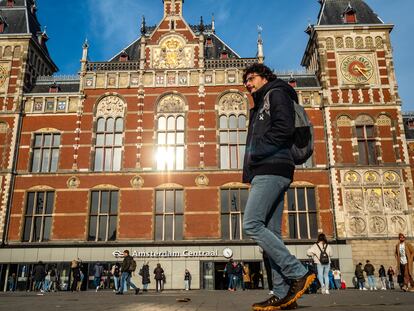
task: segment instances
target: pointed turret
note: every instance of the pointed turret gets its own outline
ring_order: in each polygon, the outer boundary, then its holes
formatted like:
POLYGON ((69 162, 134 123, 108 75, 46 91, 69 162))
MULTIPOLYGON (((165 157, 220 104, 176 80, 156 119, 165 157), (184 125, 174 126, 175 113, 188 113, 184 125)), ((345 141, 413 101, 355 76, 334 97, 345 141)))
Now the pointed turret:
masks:
POLYGON ((262 30, 263 30, 261 26, 258 26, 258 32, 257 49, 257 58, 259 63, 263 63, 264 61, 264 52, 263 45, 262 34, 262 30))

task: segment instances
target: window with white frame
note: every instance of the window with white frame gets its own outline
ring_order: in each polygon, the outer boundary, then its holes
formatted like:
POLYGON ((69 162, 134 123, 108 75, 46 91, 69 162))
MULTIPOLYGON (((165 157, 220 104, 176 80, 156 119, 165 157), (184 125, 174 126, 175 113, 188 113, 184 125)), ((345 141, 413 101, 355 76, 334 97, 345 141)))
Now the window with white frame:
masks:
POLYGON ((120 171, 121 167, 122 153, 124 122, 123 118, 119 117, 117 118, 109 117, 107 118, 101 117, 97 119, 95 150, 94 171, 120 171))
POLYGON ((31 168, 31 172, 56 172, 58 167, 59 152, 61 137, 59 133, 42 133, 34 135, 33 144, 33 150, 31 168))
POLYGON ((220 193, 221 195, 221 236, 223 240, 239 240, 243 239, 243 232, 242 228, 243 218, 249 192, 247 188, 229 188, 227 189, 221 189, 220 193))
POLYGON ((155 240, 160 241, 174 241, 183 239, 183 215, 184 207, 183 190, 179 189, 163 189, 161 190, 156 190, 155 215, 155 240))
POLYGON ((157 147, 156 162, 158 170, 184 170, 184 155, 185 145, 184 141, 185 125, 185 120, 183 115, 179 114, 168 114, 166 115, 159 115, 157 119, 157 147))
POLYGON ((314 239, 317 237, 318 233, 317 212, 316 207, 315 188, 311 187, 293 187, 287 190, 288 220, 289 239, 314 239))
POLYGON ((101 190, 97 191, 92 191, 91 193, 89 222, 88 241, 116 241, 117 228, 118 212, 119 195, 118 191, 106 190, 101 190))
POLYGON ((246 123, 246 116, 242 114, 238 115, 232 114, 229 116, 225 115, 221 115, 219 119, 220 154, 220 169, 242 169, 244 156, 245 152, 247 132, 246 123))
POLYGON ((22 242, 45 242, 50 240, 52 221, 52 217, 54 202, 54 191, 40 191, 38 192, 28 192, 27 194, 25 214, 23 231, 22 238, 22 242))

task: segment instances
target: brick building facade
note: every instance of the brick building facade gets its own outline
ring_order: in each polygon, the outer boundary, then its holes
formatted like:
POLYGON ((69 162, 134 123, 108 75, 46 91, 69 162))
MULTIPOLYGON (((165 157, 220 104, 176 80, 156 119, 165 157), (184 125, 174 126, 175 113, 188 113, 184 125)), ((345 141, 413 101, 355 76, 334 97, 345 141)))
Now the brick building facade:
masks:
MULTIPOLYGON (((85 261, 84 272, 90 275, 91 265, 98 260, 108 267, 118 259, 118 252, 130 248, 140 264, 149 260, 151 268, 159 261, 166 271, 166 288, 181 288, 184 269, 188 268, 193 274, 193 288, 219 289, 223 287, 222 270, 229 256, 249 263, 253 272, 260 273, 262 255, 257 245, 245 238, 241 224, 249 186, 240 182, 249 109, 253 102, 243 87, 242 74, 246 66, 264 59, 262 41, 259 34, 257 57, 242 58, 218 37, 214 23, 189 25, 183 17, 184 0, 164 0, 164 17, 155 27, 148 26, 142 21, 140 37, 107 62, 93 62, 88 59, 88 42, 84 43, 79 75, 68 77, 50 76, 57 70, 46 48, 47 35, 37 22, 35 2, 28 0, 0 1, 0 31, 0 99, 1 195, 0 218, 2 246, 0 250, 1 287, 10 273, 18 273, 23 289, 33 263, 41 260, 49 265, 57 264, 64 284, 70 280, 69 262, 77 257, 85 261)), ((334 263, 340 267, 346 280, 350 282, 355 263, 369 257, 374 264, 394 264, 391 246, 400 230, 413 236, 412 201, 413 181, 391 51, 390 34, 393 25, 384 24, 362 0, 341 1, 323 0, 317 24, 308 27, 309 40, 302 62, 307 71, 301 74, 277 74, 295 88, 315 127, 315 152, 310 160, 296 170, 294 180, 287 194, 283 225, 283 234, 292 252, 306 262, 306 250, 320 232, 325 232, 334 246, 334 263)))

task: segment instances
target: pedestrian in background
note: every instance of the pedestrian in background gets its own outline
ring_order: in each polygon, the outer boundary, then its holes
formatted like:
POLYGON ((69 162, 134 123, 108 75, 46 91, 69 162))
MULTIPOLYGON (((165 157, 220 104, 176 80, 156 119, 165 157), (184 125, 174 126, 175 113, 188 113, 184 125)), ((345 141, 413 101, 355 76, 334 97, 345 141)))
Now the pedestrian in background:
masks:
POLYGON ((98 291, 101 285, 101 280, 103 272, 103 268, 99 261, 94 265, 93 270, 94 280, 94 284, 96 289, 96 293, 98 291))
POLYGON ((365 287, 365 279, 363 271, 364 271, 362 267, 362 263, 358 263, 356 266, 355 273, 355 277, 356 277, 359 290, 367 290, 365 287))
POLYGON ((367 276, 368 282, 368 283, 370 290, 377 290, 376 285, 375 274, 374 276, 375 269, 373 265, 371 264, 369 260, 366 260, 366 263, 364 267, 364 270, 367 276))
POLYGON ((119 289, 119 284, 120 268, 119 263, 115 263, 112 267, 111 269, 111 273, 113 277, 114 281, 114 290, 116 293, 119 289))
POLYGON ((250 274, 249 263, 248 265, 247 263, 243 265, 243 281, 245 285, 246 288, 250 289, 251 287, 251 278, 250 274))
POLYGON ((46 274, 45 267, 42 261, 39 261, 35 267, 34 267, 32 275, 33 276, 34 286, 34 290, 44 292, 42 287, 45 279, 46 274))
POLYGON ((79 282, 81 278, 80 271, 79 263, 78 261, 74 259, 71 263, 72 281, 71 287, 70 287, 72 292, 77 291, 78 287, 78 282, 79 282))
POLYGON ((394 277, 395 273, 392 267, 390 266, 387 272, 388 278, 388 287, 389 289, 394 290, 394 277))
POLYGON ((138 294, 140 290, 131 280, 132 273, 136 270, 136 263, 133 258, 129 253, 129 250, 124 250, 123 255, 124 258, 121 267, 121 281, 120 285, 119 290, 116 294, 117 295, 123 295, 124 293, 124 287, 125 285, 128 289, 128 286, 134 289, 135 289, 135 295, 139 295, 138 294))
POLYGON ((191 281, 192 277, 191 274, 188 269, 185 269, 184 280, 185 290, 190 290, 191 288, 191 281))
POLYGON ((383 265, 380 265, 379 273, 379 277, 381 282, 381 290, 386 290, 387 288, 387 278, 385 269, 383 265))
POLYGON ((336 289, 340 290, 342 285, 341 282, 341 273, 339 269, 340 268, 334 267, 332 272, 336 289))
POLYGON ((146 292, 148 291, 148 287, 150 283, 150 279, 149 264, 148 262, 145 262, 139 272, 139 276, 140 275, 142 279, 143 291, 146 292))
POLYGON ((163 291, 164 282, 165 276, 164 271, 159 262, 157 265, 155 269, 154 270, 154 278, 156 281, 156 292, 163 291))

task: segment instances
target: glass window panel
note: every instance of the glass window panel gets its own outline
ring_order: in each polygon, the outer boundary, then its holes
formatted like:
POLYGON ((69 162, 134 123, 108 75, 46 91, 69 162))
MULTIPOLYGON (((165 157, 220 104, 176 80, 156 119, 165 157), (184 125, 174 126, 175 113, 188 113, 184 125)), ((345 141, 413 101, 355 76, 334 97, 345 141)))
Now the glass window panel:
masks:
POLYGON ((102 171, 103 161, 103 149, 101 148, 96 148, 95 153, 95 165, 94 170, 97 171, 102 171))
POLYGON ((94 215, 98 213, 99 199, 99 192, 97 191, 93 191, 91 194, 91 211, 90 213, 94 215))
POLYGON ((227 131, 221 131, 220 134, 220 143, 223 144, 227 143, 229 142, 228 133, 227 131))
POLYGON ((44 206, 44 193, 42 192, 38 192, 37 195, 36 202, 35 213, 38 214, 43 214, 44 206))
POLYGON ((108 118, 106 122, 106 132, 114 132, 114 124, 115 122, 113 118, 108 118))
POLYGON ((163 216, 161 215, 157 215, 155 218, 155 240, 163 240, 163 216))
POLYGON ((233 169, 237 169, 238 165, 237 164, 237 146, 230 146, 230 158, 231 156, 230 163, 230 168, 233 169))
POLYGON ((365 141, 360 141, 358 142, 359 160, 359 164, 368 164, 367 161, 367 155, 365 145, 365 141))
POLYGON ((97 134, 96 137, 96 145, 99 146, 103 146, 104 144, 104 139, 105 135, 103 134, 97 134))
POLYGON ((219 122, 220 124, 220 129, 226 129, 228 128, 227 121, 227 117, 225 116, 220 116, 219 122))
POLYGON ((44 135, 40 134, 36 134, 35 137, 34 141, 34 145, 35 147, 39 147, 42 146, 42 136, 44 135))
POLYGON ((111 216, 109 222, 108 239, 106 240, 110 241, 114 241, 116 240, 117 224, 117 217, 115 216, 111 216))
POLYGON ((245 146, 239 146, 239 160, 238 167, 240 170, 243 166, 243 161, 245 154, 245 146))
POLYGON ((318 234, 317 213, 309 213, 309 222, 310 238, 317 238, 318 234))
POLYGON ((230 231, 229 224, 229 215, 227 214, 222 214, 221 219, 221 233, 222 239, 228 240, 230 236, 229 229, 230 231))
POLYGON ((166 144, 166 133, 158 133, 157 143, 160 144, 166 144))
POLYGON ((221 197, 221 212, 224 213, 228 213, 229 211, 229 190, 222 190, 220 191, 221 197))
POLYGON ((183 170, 184 168, 184 147, 177 147, 176 150, 176 170, 183 170))
POLYGON ((100 213, 109 213, 109 202, 110 204, 109 195, 110 195, 109 191, 102 191, 101 194, 101 200, 100 213))
POLYGON ((297 226, 297 222, 296 215, 294 214, 289 214, 288 220, 289 224, 289 237, 292 239, 297 239, 298 237, 297 226))
POLYGON ((315 189, 313 188, 307 188, 307 195, 308 211, 316 211, 316 204, 315 193, 315 189))
POLYGON ((182 240, 183 238, 183 216, 181 215, 177 215, 175 216, 174 231, 174 240, 182 240))
POLYGON ((176 134, 176 144, 184 144, 184 133, 180 132, 176 134))
POLYGON ((50 154, 51 150, 49 149, 43 149, 43 156, 42 163, 41 172, 49 172, 50 154))
POLYGON ((59 149, 53 149, 52 152, 51 166, 50 170, 51 172, 55 172, 57 171, 58 163, 59 153, 59 149))
POLYGON ((53 213, 54 197, 54 192, 47 192, 46 195, 46 203, 45 214, 51 214, 53 213))
POLYGON ((247 202, 249 192, 248 189, 240 189, 240 200, 241 210, 244 212, 247 202))
POLYGON ((229 193, 230 197, 230 206, 231 212, 239 212, 241 209, 239 205, 238 190, 239 189, 231 189, 229 193))
POLYGON ((91 241, 95 241, 96 239, 97 220, 97 217, 95 216, 91 216, 90 218, 89 229, 88 240, 91 241))
POLYGON ((181 190, 176 190, 175 193, 175 212, 178 213, 183 213, 183 191, 181 190))
POLYGON ((236 129, 238 124, 237 119, 235 115, 231 115, 229 118, 229 128, 232 129, 236 129))
POLYGON ((123 130, 123 120, 122 118, 118 118, 117 117, 116 122, 115 128, 116 132, 122 132, 123 130))
POLYGON ((117 146, 121 146, 122 144, 122 134, 116 134, 115 136, 115 140, 114 145, 117 146))
POLYGON ((168 147, 167 148, 167 156, 166 160, 167 168, 168 170, 172 170, 174 169, 174 165, 176 158, 175 152, 175 148, 172 146, 168 147))
POLYGON ((52 135, 50 134, 46 134, 44 135, 44 139, 43 146, 46 147, 50 147, 52 144, 52 135))
POLYGON ((163 213, 164 211, 164 191, 156 191, 156 213, 163 213))
POLYGON ((42 241, 48 241, 50 240, 50 236, 52 223, 52 217, 45 217, 44 220, 43 234, 42 241))
POLYGON ((296 188, 297 194, 297 209, 300 211, 306 211, 305 193, 304 190, 306 189, 302 188, 296 188))
POLYGON ((374 136, 374 127, 372 126, 368 126, 364 127, 366 128, 366 137, 369 138, 373 138, 374 136))
POLYGON ((60 145, 60 136, 59 134, 55 134, 53 138, 53 146, 55 147, 59 147, 60 145))
POLYGON ((221 169, 227 169, 230 167, 229 162, 229 147, 227 146, 220 146, 220 155, 221 169))
POLYGON ((34 234, 33 239, 34 242, 37 242, 41 240, 41 233, 42 217, 35 217, 34 223, 33 234, 34 234))
POLYGON ((175 133, 167 133, 167 144, 170 145, 174 145, 175 143, 175 133))
POLYGON ((364 127, 362 126, 357 126, 356 129, 357 133, 357 137, 359 138, 363 138, 365 137, 364 134, 364 127))
POLYGON ((184 117, 180 116, 177 119, 177 130, 184 130, 185 126, 184 117))
POLYGON ((229 133, 229 143, 232 144, 237 144, 237 133, 236 131, 232 131, 230 132, 229 133))
POLYGON ((105 166, 104 170, 106 171, 110 171, 111 169, 112 159, 111 154, 112 156, 112 149, 108 149, 110 148, 106 149, 105 150, 105 166))
POLYGON ((239 133, 239 143, 241 144, 245 144, 246 142, 247 137, 247 133, 246 131, 242 131, 240 132, 239 133))
POLYGON ((377 162, 376 156, 376 152, 375 141, 368 141, 368 148, 369 164, 376 164, 377 162))
POLYGON ((97 122, 97 132, 104 132, 105 130, 105 122, 104 118, 99 118, 97 122))
POLYGON ((157 156, 157 169, 161 170, 164 169, 165 169, 166 157, 167 159, 166 148, 164 147, 158 147, 157 156))
POLYGON ((33 213, 34 202, 35 194, 34 192, 29 192, 27 196, 27 200, 26 215, 32 215, 33 213))
POLYGON ((158 130, 166 130, 166 118, 164 117, 160 117, 158 120, 158 130))
POLYGON ((120 148, 114 148, 113 168, 113 171, 120 171, 121 169, 122 151, 122 149, 120 148))
POLYGON ((39 149, 35 149, 33 153, 33 159, 32 168, 32 172, 39 172, 40 170, 40 166, 41 150, 39 149))
POLYGON ((105 141, 105 145, 108 146, 113 146, 114 140, 114 135, 112 134, 106 134, 105 141))
POLYGON ((175 130, 175 118, 171 116, 169 118, 168 116, 167 123, 167 129, 170 130, 175 130))
POLYGON ((232 214, 231 217, 231 237, 234 241, 236 239, 240 239, 240 215, 238 214, 232 214))
POLYGON ((108 217, 106 216, 99 216, 99 222, 98 237, 98 241, 105 241, 107 238, 107 225, 108 217))
POLYGON ((308 233, 307 214, 305 213, 299 213, 299 220, 300 234, 300 238, 303 239, 307 239, 309 238, 308 233))
POLYGON ((22 241, 25 242, 26 242, 30 241, 30 237, 32 221, 33 218, 31 217, 25 217, 25 221, 23 234, 22 241))
POLYGON ((116 191, 111 191, 110 194, 110 207, 111 205, 110 212, 112 214, 117 214, 118 210, 118 192, 116 191))
POLYGON ((173 213, 174 211, 175 200, 174 195, 174 191, 172 190, 166 190, 166 194, 165 211, 167 213, 173 213))
POLYGON ((169 241, 173 240, 173 215, 165 215, 165 233, 164 240, 169 240, 169 241))
POLYGON ((241 129, 246 129, 246 116, 242 115, 240 115, 238 119, 238 128, 241 129))
POLYGON ((289 188, 287 192, 287 197, 288 211, 294 211, 296 210, 295 205, 295 190, 291 188, 289 188))

